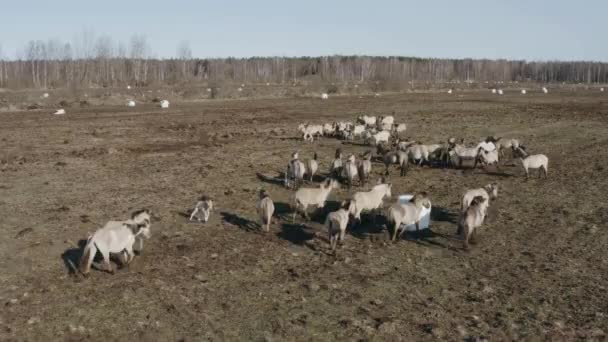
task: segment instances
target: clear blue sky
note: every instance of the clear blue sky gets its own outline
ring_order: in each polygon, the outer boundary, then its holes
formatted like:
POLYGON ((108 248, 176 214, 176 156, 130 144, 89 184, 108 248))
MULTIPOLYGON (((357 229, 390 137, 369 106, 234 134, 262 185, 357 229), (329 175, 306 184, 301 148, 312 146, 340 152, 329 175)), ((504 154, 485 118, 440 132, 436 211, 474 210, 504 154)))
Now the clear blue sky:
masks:
POLYGON ((5 2, 0 9, 0 43, 5 57, 15 58, 15 52, 31 39, 72 41, 86 29, 98 35, 109 35, 116 41, 128 42, 133 34, 144 34, 157 57, 175 56, 178 43, 183 40, 189 41, 194 57, 254 56, 310 56, 339 54, 394 55, 429 57, 457 57, 526 59, 531 60, 608 60, 605 17, 608 12, 608 0, 567 1, 563 0, 464 0, 456 1, 442 0, 430 1, 416 0, 334 1, 330 0, 280 1, 255 1, 105 0, 22 0, 5 2))

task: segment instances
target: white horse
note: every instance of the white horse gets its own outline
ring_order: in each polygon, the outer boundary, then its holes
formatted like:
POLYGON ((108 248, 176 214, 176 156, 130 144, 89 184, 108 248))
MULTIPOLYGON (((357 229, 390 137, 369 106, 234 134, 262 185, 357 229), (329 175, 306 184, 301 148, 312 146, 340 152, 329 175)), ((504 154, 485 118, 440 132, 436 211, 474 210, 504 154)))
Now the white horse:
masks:
POLYGON ((102 269, 111 273, 115 272, 110 263, 110 254, 119 254, 124 258, 120 261, 125 265, 129 264, 132 260, 134 256, 133 249, 133 245, 137 239, 142 237, 150 238, 150 214, 149 210, 145 209, 133 213, 131 219, 124 221, 110 221, 102 228, 96 231, 93 235, 89 237, 84 249, 79 268, 80 272, 86 276, 89 272, 97 251, 101 253, 104 263, 102 269))

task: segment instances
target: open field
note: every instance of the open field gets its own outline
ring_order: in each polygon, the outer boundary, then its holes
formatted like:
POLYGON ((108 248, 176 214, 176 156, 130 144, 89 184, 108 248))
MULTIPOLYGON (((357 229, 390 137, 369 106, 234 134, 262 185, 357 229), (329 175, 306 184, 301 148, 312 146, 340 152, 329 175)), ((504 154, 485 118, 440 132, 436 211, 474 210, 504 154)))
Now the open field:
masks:
MULTIPOLYGON (((589 92, 494 96, 485 91, 458 94, 406 94, 375 97, 333 97, 326 101, 314 98, 214 101, 174 103, 168 111, 151 104, 130 108, 104 105, 69 110, 66 116, 54 116, 44 112, 8 112, 0 114, 0 233, 0 339, 61 340, 101 340, 127 338, 170 340, 184 338, 191 340, 406 340, 486 338, 492 340, 544 336, 569 340, 599 338, 608 333, 608 205, 608 99, 605 94, 589 92), (291 153, 299 149, 303 160, 319 152, 321 173, 326 174, 336 146, 347 152, 363 152, 369 148, 325 138, 308 145, 295 138, 297 123, 354 119, 358 113, 385 115, 394 112, 397 122, 407 122, 409 136, 427 143, 444 141, 451 135, 471 142, 491 134, 520 138, 531 152, 549 155, 549 180, 523 179, 521 168, 507 165, 499 171, 412 168, 405 178, 392 173, 393 195, 427 190, 433 203, 432 235, 389 243, 385 228, 367 223, 347 233, 346 243, 335 256, 329 254, 322 213, 313 216, 314 222, 287 219, 290 190, 256 178, 256 171, 275 176, 284 170, 291 153), (154 211, 153 235, 131 266, 112 275, 94 270, 88 279, 70 273, 69 263, 79 260, 78 243, 108 220, 125 218, 133 210, 144 207, 154 211), (460 195, 467 188, 479 187, 493 181, 500 183, 499 196, 475 245, 465 253, 455 235, 460 195), (279 211, 269 233, 260 233, 254 208, 259 188, 268 189, 279 211), (188 223, 186 215, 202 192, 211 195, 217 207, 207 225, 188 223)), ((330 196, 329 210, 349 194, 345 186, 330 196)), ((373 169, 376 179, 384 168, 377 162, 373 169)))

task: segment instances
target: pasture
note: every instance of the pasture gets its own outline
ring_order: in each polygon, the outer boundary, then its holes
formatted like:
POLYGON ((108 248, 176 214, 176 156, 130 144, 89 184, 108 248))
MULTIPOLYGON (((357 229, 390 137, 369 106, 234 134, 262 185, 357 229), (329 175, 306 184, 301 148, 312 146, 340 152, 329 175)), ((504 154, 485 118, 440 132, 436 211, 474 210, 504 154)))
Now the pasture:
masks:
MULTIPOLYGON (((0 113, 0 270, 0 339, 102 340, 135 337, 140 339, 233 340, 403 340, 486 338, 491 340, 546 336, 559 339, 599 338, 608 332, 607 183, 608 100, 603 92, 587 91, 493 95, 489 91, 406 94, 358 97, 216 100, 197 102, 172 102, 168 110, 154 103, 132 107, 107 105, 68 109, 66 115, 54 116, 45 111, 0 113), (279 183, 258 178, 257 173, 279 177, 294 150, 305 160, 318 152, 320 181, 327 172, 336 148, 359 155, 370 147, 326 137, 305 144, 296 130, 298 124, 354 120, 358 114, 394 115, 397 123, 407 122, 407 136, 430 144, 456 137, 472 143, 490 135, 520 138, 531 153, 545 153, 550 159, 548 179, 524 179, 520 165, 506 158, 500 170, 412 167, 404 178, 391 169, 392 203, 399 194, 427 191, 432 202, 431 233, 390 242, 381 217, 375 224, 364 217, 362 225, 347 231, 345 244, 331 255, 323 222, 326 214, 350 195, 346 185, 331 194, 325 212, 313 213, 311 222, 299 216, 292 223, 289 205, 292 192, 279 183), (94 270, 87 279, 71 272, 80 255, 81 241, 110 219, 121 219, 140 207, 153 211, 152 236, 130 266, 112 275, 94 270), (455 235, 462 191, 499 182, 499 198, 491 204, 488 221, 479 232, 477 242, 466 252, 455 235), (255 209, 259 189, 269 191, 277 210, 269 233, 262 232, 255 209), (214 200, 214 210, 207 224, 188 222, 189 212, 203 193, 214 200)), ((383 163, 373 163, 372 181, 383 175, 383 163)))

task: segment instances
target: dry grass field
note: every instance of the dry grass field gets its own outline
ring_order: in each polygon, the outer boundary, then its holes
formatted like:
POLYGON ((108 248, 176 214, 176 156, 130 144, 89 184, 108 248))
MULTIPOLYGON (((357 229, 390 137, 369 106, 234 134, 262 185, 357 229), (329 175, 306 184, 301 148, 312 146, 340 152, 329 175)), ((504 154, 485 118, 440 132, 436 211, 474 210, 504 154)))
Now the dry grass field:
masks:
MULTIPOLYGON (((46 110, 0 113, 0 304, 0 340, 278 340, 418 340, 531 339, 547 336, 551 339, 602 339, 608 332, 608 195, 608 99, 603 93, 588 91, 519 95, 514 91, 500 98, 484 91, 449 94, 398 94, 379 97, 351 97, 230 100, 173 103, 167 111, 149 103, 133 108, 105 105, 68 109, 65 116, 52 116, 46 110), (397 122, 408 123, 408 136, 431 144, 455 136, 473 143, 490 134, 521 139, 531 153, 544 153, 550 158, 548 180, 524 179, 521 168, 507 158, 500 170, 412 167, 405 178, 392 171, 393 202, 398 194, 427 191, 433 203, 431 233, 390 243, 381 218, 375 225, 364 218, 364 224, 348 232, 344 246, 331 255, 323 225, 325 214, 350 194, 346 186, 331 194, 325 212, 316 212, 310 222, 299 216, 292 223, 289 204, 292 192, 279 184, 259 179, 255 173, 276 176, 283 172, 291 153, 299 149, 302 160, 319 153, 321 173, 326 175, 336 147, 358 154, 370 148, 325 137, 308 144, 296 138, 296 125, 303 122, 325 123, 340 119, 354 120, 357 114, 384 115, 394 113, 397 122), (154 214, 151 238, 131 265, 112 275, 94 270, 88 278, 72 273, 70 263, 78 263, 82 240, 110 219, 123 219, 138 208, 150 208, 154 214), (491 182, 499 182, 499 198, 492 204, 489 219, 467 252, 455 235, 461 192, 491 182), (278 208, 270 233, 261 232, 254 206, 260 188, 268 189, 278 208), (217 207, 207 224, 189 223, 187 215, 201 193, 211 195, 217 207)), ((381 175, 384 165, 373 164, 374 179, 381 175)))

